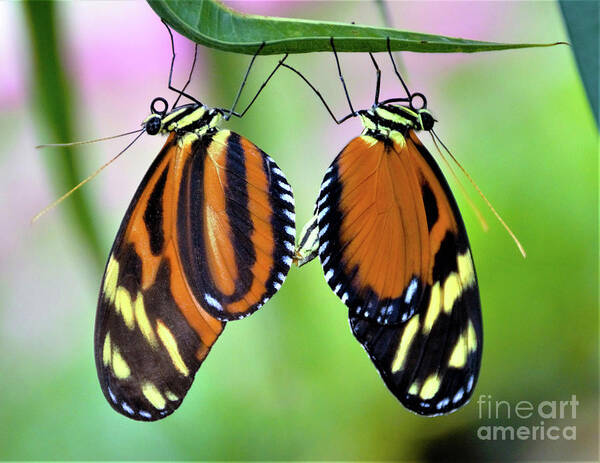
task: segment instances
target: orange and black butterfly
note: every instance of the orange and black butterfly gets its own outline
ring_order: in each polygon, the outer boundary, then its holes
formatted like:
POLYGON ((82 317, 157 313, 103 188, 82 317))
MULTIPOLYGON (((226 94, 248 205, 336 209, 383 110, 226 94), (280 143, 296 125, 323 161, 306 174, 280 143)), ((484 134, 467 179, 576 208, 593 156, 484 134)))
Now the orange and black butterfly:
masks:
POLYGON ((471 396, 479 373, 482 348, 482 322, 477 279, 466 231, 457 204, 441 171, 429 152, 417 137, 416 131, 432 131, 435 120, 427 108, 423 94, 409 92, 396 69, 408 96, 379 102, 380 70, 371 54, 377 73, 377 86, 374 106, 368 110, 354 111, 347 93, 351 114, 337 121, 320 94, 304 76, 287 64, 282 65, 297 73, 314 90, 337 123, 358 115, 364 126, 363 134, 351 141, 338 155, 324 175, 315 209, 315 217, 305 228, 299 241, 297 259, 301 265, 318 255, 329 286, 348 308, 351 330, 368 354, 390 391, 411 411, 430 416, 449 413, 464 405, 471 396))
POLYGON ((293 192, 283 173, 272 158, 243 136, 217 126, 236 112, 207 107, 182 91, 173 88, 169 79, 169 87, 194 101, 167 111, 167 101, 162 98, 153 99, 150 116, 143 122, 143 131, 150 135, 168 135, 167 141, 143 179, 124 217, 108 259, 99 296, 94 339, 97 371, 104 395, 115 410, 130 418, 146 421, 161 419, 179 407, 193 381, 194 376, 228 321, 242 318, 259 309, 281 286, 290 268, 294 252, 295 222, 293 192))

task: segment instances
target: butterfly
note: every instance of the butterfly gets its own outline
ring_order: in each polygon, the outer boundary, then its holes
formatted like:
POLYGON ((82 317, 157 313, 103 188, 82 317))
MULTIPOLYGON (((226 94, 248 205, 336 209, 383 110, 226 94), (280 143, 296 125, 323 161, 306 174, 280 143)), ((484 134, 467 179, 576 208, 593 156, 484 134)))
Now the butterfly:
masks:
POLYGON ((150 116, 143 122, 143 131, 150 135, 168 135, 166 142, 142 180, 126 212, 110 252, 99 294, 94 340, 97 371, 102 390, 110 405, 118 412, 134 420, 149 421, 164 418, 179 407, 192 383, 196 372, 229 321, 246 317, 264 305, 282 285, 290 268, 294 251, 295 221, 293 192, 284 174, 272 158, 243 136, 218 126, 236 112, 206 106, 182 91, 173 89, 169 78, 169 87, 194 102, 168 109, 167 101, 161 97, 153 99, 150 116))
MULTIPOLYGON (((482 320, 477 278, 465 227, 453 195, 440 169, 417 135, 418 131, 432 131, 436 120, 427 109, 425 95, 410 92, 394 66, 408 96, 379 102, 380 71, 375 59, 370 55, 378 75, 374 106, 366 110, 354 111, 343 80, 351 114, 337 120, 319 92, 299 71, 287 64, 282 65, 295 72, 312 88, 338 124, 352 117, 359 117, 364 127, 362 134, 349 142, 336 157, 325 173, 315 207, 315 215, 302 231, 297 248, 296 260, 300 266, 318 256, 328 285, 347 307, 352 333, 364 348, 389 389, 405 407, 417 414, 431 416, 450 413, 461 407, 470 399, 479 374, 482 349, 482 320)), ((332 38, 331 43, 340 75, 341 69, 332 38)))

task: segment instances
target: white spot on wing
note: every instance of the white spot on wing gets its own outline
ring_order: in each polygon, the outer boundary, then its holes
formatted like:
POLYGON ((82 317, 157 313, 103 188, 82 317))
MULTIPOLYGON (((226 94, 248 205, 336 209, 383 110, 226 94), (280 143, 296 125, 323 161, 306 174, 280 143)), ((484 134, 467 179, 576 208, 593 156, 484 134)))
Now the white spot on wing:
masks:
POLYGON ((284 201, 290 204, 294 205, 294 201, 292 196, 286 193, 280 195, 280 198, 284 201))
POLYGON ((329 243, 330 242, 326 241, 324 243, 323 242, 319 248, 319 254, 322 254, 323 252, 326 248, 329 243))
POLYGON ((329 227, 329 224, 326 224, 324 228, 320 229, 318 235, 320 239, 327 231, 329 227))
POLYGON ((116 404, 117 402, 117 400, 112 390, 108 386, 108 391, 110 398, 112 401, 112 402, 116 404))
POLYGON ((449 398, 446 398, 437 403, 436 407, 438 410, 443 408, 448 405, 449 401, 449 398))
POLYGON ((217 309, 222 310, 222 307, 220 303, 208 293, 206 293, 205 292, 204 297, 207 303, 217 309))
POLYGON ((405 303, 409 304, 411 301, 416 291, 418 284, 416 278, 413 278, 410 283, 407 289, 405 299, 405 303))
POLYGON ((140 416, 150 419, 152 415, 149 412, 145 411, 141 411, 139 412, 140 416))
POLYGON ((343 303, 346 303, 347 299, 348 301, 348 297, 349 297, 347 292, 345 293, 344 293, 341 299, 343 303))
POLYGON ((285 226, 284 229, 287 234, 293 237, 295 237, 295 229, 289 226, 285 226))
POLYGON ((321 221, 324 217, 329 211, 329 206, 327 206, 319 212, 318 217, 318 221, 321 221))
POLYGON ((289 256, 284 256, 282 259, 283 263, 289 267, 290 266, 292 262, 292 258, 289 256))
POLYGON ((323 182, 321 186, 321 190, 323 190, 327 188, 330 184, 332 180, 333 179, 329 178, 323 182))
POLYGON ((328 282, 330 281, 334 274, 334 273, 333 269, 331 269, 326 273, 325 278, 328 282))
POLYGON ((459 402, 462 398, 464 394, 464 392, 463 388, 460 388, 455 395, 452 400, 453 403, 455 403, 459 402))
MULTIPOLYGON (((272 172, 273 172, 278 175, 285 178, 282 171, 276 166, 272 166, 271 168, 272 172)), ((270 157, 270 161, 273 163, 275 162, 270 157)))
POLYGON ((474 377, 472 374, 469 378, 466 389, 468 393, 469 392, 470 392, 473 386, 474 382, 474 377))
POLYGON ((284 281, 286 276, 283 273, 279 272, 277 276, 278 279, 282 282, 284 281))
POLYGON ((279 290, 281 287, 281 283, 277 281, 274 281, 273 284, 273 286, 275 290, 279 290))
POLYGON ((341 283, 338 283, 335 288, 334 291, 337 294, 340 289, 342 285, 341 283))
POLYGON ((295 213, 291 211, 287 210, 283 210, 284 215, 285 215, 293 222, 295 222, 295 213))
POLYGON ((292 192, 292 189, 290 185, 280 180, 278 183, 281 188, 287 191, 292 192))
POLYGON ((328 195, 326 194, 321 198, 320 198, 317 204, 317 207, 321 207, 327 200, 328 199, 328 195))
POLYGON ((330 259, 330 255, 328 255, 324 260, 322 263, 322 266, 325 267, 328 263, 330 259))
POLYGON ((291 252, 294 252, 295 250, 294 246, 291 242, 287 241, 284 242, 286 248, 291 252))
MULTIPOLYGON (((130 415, 132 415, 134 414, 134 410, 125 402, 121 402, 121 406, 124 411, 130 415)), ((142 414, 142 412, 139 413, 142 414)), ((150 417, 149 415, 148 418, 150 417)), ((147 413, 146 411, 145 413, 147 413)))

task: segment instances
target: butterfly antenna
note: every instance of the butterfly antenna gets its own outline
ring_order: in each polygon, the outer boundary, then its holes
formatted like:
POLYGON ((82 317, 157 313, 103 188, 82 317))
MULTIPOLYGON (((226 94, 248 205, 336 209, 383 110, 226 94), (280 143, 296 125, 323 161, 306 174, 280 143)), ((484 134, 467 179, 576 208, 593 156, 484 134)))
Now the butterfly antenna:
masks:
POLYGON ((524 258, 526 258, 526 253, 523 247, 517 237, 495 209, 472 178, 468 173, 453 155, 446 145, 443 142, 435 132, 431 130, 432 135, 441 145, 448 154, 461 170, 482 198, 493 213, 509 234, 517 246, 524 258))
POLYGON ((465 199, 478 218, 484 231, 488 231, 489 227, 482 214, 479 209, 471 199, 466 190, 445 156, 440 149, 436 140, 432 135, 432 139, 435 146, 440 156, 443 161, 461 190, 465 199))
POLYGON ((38 149, 52 147, 67 147, 93 143, 110 140, 129 135, 141 132, 145 130, 144 128, 112 136, 94 139, 89 140, 66 143, 46 144, 41 144, 36 146, 35 148, 38 149))
POLYGON ((31 223, 35 223, 38 219, 48 212, 54 208, 78 189, 98 175, 101 171, 113 162, 119 157, 137 141, 141 137, 144 132, 144 128, 126 147, 110 160, 104 164, 97 170, 66 193, 49 205, 36 215, 32 218, 31 223))

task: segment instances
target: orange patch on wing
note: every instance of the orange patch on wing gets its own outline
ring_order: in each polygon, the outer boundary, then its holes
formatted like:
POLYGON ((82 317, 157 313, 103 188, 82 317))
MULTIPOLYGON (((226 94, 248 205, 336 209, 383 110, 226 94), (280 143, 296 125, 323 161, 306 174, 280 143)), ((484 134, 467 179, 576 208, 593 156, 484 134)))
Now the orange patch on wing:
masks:
POLYGON ((218 336, 223 331, 223 323, 218 320, 207 313, 193 296, 190 290, 184 275, 182 273, 179 261, 173 241, 168 244, 165 256, 169 261, 170 265, 170 290, 177 305, 189 324, 199 336, 204 344, 209 347, 215 342, 218 336))
POLYGON ((427 222, 421 196, 421 190, 411 157, 405 148, 400 149, 398 144, 393 149, 380 142, 370 145, 360 137, 351 141, 338 158, 338 171, 342 188, 339 208, 343 218, 340 227, 340 244, 343 249, 342 256, 346 273, 350 274, 354 268, 359 268, 353 284, 362 289, 369 287, 381 298, 395 298, 400 297, 414 275, 421 275, 430 265, 427 222))
POLYGON ((261 301, 266 291, 266 284, 273 266, 273 251, 275 246, 272 226, 270 221, 273 214, 269 199, 269 180, 263 166, 263 158, 257 147, 244 137, 240 137, 240 142, 245 154, 246 177, 248 185, 248 206, 253 227, 251 240, 256 256, 256 260, 251 270, 253 277, 253 282, 246 296, 241 300, 228 305, 227 310, 233 313, 244 312, 251 306, 261 301))
MULTIPOLYGON (((151 195, 158 180, 167 168, 169 172, 165 186, 163 202, 164 216, 169 209, 174 207, 169 197, 169 180, 172 175, 172 169, 169 168, 178 153, 180 148, 172 142, 176 134, 172 133, 168 138, 163 148, 171 147, 161 163, 153 174, 139 198, 137 205, 130 218, 125 235, 124 241, 133 244, 136 252, 142 262, 142 289, 147 289, 154 283, 157 271, 162 258, 160 255, 156 256, 151 252, 149 234, 144 221, 144 216, 150 195, 151 195)), ((163 232, 166 240, 168 236, 169 225, 165 221, 165 217, 163 217, 163 232)))
MULTIPOLYGON (((191 154, 191 144, 184 145, 172 144, 162 163, 158 167, 147 184, 138 201, 137 206, 132 214, 126 231, 125 242, 133 243, 135 250, 142 262, 142 290, 146 290, 154 284, 157 272, 163 259, 168 259, 170 266, 170 290, 179 309, 189 324, 198 335, 207 349, 214 343, 223 329, 223 324, 206 312, 193 296, 185 279, 174 242, 174 236, 176 223, 177 201, 183 168, 187 159, 191 154), (161 201, 163 210, 162 223, 162 230, 165 242, 164 254, 156 256, 152 254, 149 241, 149 235, 143 218, 145 213, 148 200, 165 169, 169 169, 161 201)), ((164 147, 172 143, 175 134, 171 133, 164 147)))
POLYGON ((225 168, 226 164, 227 148, 226 143, 213 143, 209 144, 204 163, 204 183, 203 230, 208 267, 211 277, 217 289, 225 295, 231 295, 235 290, 235 282, 238 277, 238 270, 235 255, 235 251, 231 239, 232 232, 226 210, 226 203, 225 190, 227 178, 225 168))
MULTIPOLYGON (((416 147, 423 145, 413 130, 409 131, 405 152, 410 158, 412 164, 419 178, 419 183, 427 182, 436 200, 438 211, 438 219, 429 234, 429 241, 430 255, 432 260, 438 251, 442 241, 448 231, 458 234, 458 225, 451 205, 449 201, 446 192, 435 173, 416 147)), ((424 278, 428 283, 432 283, 431 267, 429 274, 424 278)))

